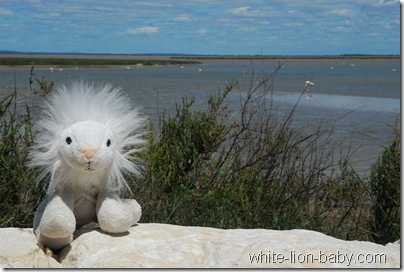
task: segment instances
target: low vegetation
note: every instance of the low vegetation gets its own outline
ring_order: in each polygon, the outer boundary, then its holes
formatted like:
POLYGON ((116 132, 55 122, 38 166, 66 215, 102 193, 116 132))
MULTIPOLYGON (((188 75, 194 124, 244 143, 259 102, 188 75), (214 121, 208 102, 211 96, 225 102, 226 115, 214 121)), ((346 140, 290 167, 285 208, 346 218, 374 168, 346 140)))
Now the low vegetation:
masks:
POLYGON ((393 128, 395 135, 393 142, 387 147, 372 168, 369 185, 370 185, 371 193, 373 200, 373 205, 372 209, 374 213, 371 224, 372 237, 376 242, 384 244, 390 242, 393 238, 398 239, 400 236, 400 194, 401 190, 400 185, 400 157, 401 144, 400 141, 400 131, 396 122, 393 128))
POLYGON ((35 176, 26 166, 28 149, 34 140, 34 132, 32 126, 32 120, 29 107, 21 108, 17 108, 17 91, 15 91, 0 102, 0 197, 2 201, 0 203, 0 227, 12 226, 19 227, 26 227, 31 226, 34 213, 44 195, 39 187, 35 186, 35 176))
POLYGON ((324 56, 318 55, 253 55, 249 56, 245 55, 199 55, 191 56, 187 55, 183 56, 172 56, 171 59, 197 59, 195 60, 214 59, 243 59, 247 60, 256 59, 271 59, 275 60, 296 59, 325 59, 323 60, 332 59, 338 59, 342 60, 353 59, 400 59, 400 55, 379 55, 357 54, 345 54, 341 55, 322 55, 324 56))
MULTIPOLYGON (((143 206, 142 222, 153 222, 226 228, 264 228, 281 230, 299 228, 310 229, 340 238, 374 241, 382 244, 400 239, 400 140, 399 129, 395 126, 396 137, 375 164, 369 178, 361 178, 349 165, 349 154, 341 154, 340 143, 333 141, 332 131, 319 124, 317 129, 309 134, 293 123, 296 104, 286 116, 277 116, 276 106, 272 104, 273 80, 275 73, 265 77, 254 77, 248 91, 241 95, 239 112, 232 112, 226 103, 228 95, 237 89, 237 82, 231 82, 226 88, 210 96, 205 109, 193 109, 194 99, 185 98, 177 105, 175 114, 171 116, 163 114, 160 119, 160 129, 156 129, 152 124, 148 136, 148 148, 140 155, 145 161, 144 177, 132 183, 134 196, 143 206)), ((44 196, 41 184, 38 188, 34 183, 35 175, 25 167, 28 147, 36 139, 29 107, 16 107, 17 93, 16 89, 12 94, 0 102, 0 161, 1 227, 31 227, 33 214, 38 204, 44 196)), ((31 82, 33 92, 44 94, 51 92, 52 84, 43 79, 31 82)))
POLYGON ((33 57, 0 57, 0 66, 29 66, 33 65, 38 66, 70 67, 84 67, 97 67, 114 66, 118 66, 153 65, 177 65, 196 64, 200 62, 188 60, 164 60, 142 59, 101 59, 71 58, 63 58, 59 57, 57 58, 51 57, 47 58, 33 57))

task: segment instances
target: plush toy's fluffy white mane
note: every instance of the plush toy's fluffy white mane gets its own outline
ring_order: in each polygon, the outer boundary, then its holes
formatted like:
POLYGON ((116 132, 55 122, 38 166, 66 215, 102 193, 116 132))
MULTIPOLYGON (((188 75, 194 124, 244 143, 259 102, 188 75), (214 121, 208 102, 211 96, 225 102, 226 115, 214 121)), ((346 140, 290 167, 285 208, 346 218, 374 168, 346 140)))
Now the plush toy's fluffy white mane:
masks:
POLYGON ((76 123, 91 120, 100 123, 113 133, 115 141, 114 146, 115 150, 111 164, 108 171, 107 186, 108 190, 118 191, 124 188, 129 188, 122 174, 128 172, 136 175, 140 175, 139 166, 130 161, 132 154, 138 152, 145 142, 142 137, 145 118, 140 116, 138 109, 133 106, 127 96, 123 95, 120 89, 113 88, 108 84, 98 86, 81 81, 61 86, 47 98, 42 115, 42 119, 38 123, 39 132, 36 143, 31 147, 29 166, 40 168, 39 180, 43 179, 47 174, 51 174, 51 181, 48 188, 48 194, 53 194, 60 185, 61 175, 69 175, 69 169, 62 169, 63 162, 59 152, 61 143, 60 134, 63 130, 76 123))

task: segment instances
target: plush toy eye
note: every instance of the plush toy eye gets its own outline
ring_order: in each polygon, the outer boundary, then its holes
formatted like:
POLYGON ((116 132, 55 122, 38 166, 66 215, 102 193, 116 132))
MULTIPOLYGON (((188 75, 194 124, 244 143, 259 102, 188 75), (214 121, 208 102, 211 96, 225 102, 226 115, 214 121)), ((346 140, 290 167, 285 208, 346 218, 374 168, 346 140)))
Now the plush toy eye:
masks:
POLYGON ((111 144, 111 141, 112 140, 108 139, 106 144, 108 148, 111 144))
POLYGON ((69 137, 66 138, 66 142, 69 146, 72 142, 72 139, 69 137))

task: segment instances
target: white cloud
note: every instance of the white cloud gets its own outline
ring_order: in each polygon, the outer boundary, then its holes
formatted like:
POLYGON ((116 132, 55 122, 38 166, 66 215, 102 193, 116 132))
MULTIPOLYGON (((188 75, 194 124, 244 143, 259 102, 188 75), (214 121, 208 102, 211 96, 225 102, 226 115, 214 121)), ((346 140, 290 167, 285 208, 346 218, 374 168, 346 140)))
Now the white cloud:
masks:
POLYGON ((194 32, 199 35, 204 35, 208 34, 208 30, 204 29, 199 29, 194 32))
POLYGON ((183 22, 190 22, 196 20, 193 17, 185 14, 183 15, 179 15, 174 18, 174 21, 183 22))
POLYGON ((15 14, 11 11, 0 7, 0 15, 5 15, 10 16, 15 14))
POLYGON ((42 0, 28 0, 29 3, 34 4, 42 4, 42 0))
POLYGON ((248 10, 252 8, 248 6, 244 6, 242 7, 231 9, 230 8, 229 12, 236 15, 244 15, 248 14, 248 10))
POLYGON ((242 26, 243 27, 239 27, 238 26, 237 31, 244 32, 252 32, 257 30, 257 29, 256 27, 252 27, 242 26))
POLYGON ((61 14, 56 12, 53 12, 49 13, 49 16, 52 17, 59 17, 60 15, 61 14))
POLYGON ((342 33, 343 32, 348 32, 349 30, 349 29, 343 26, 336 26, 338 27, 330 28, 329 31, 342 33))
POLYGON ((375 5, 378 6, 389 6, 399 4, 399 0, 379 0, 379 2, 375 5))
POLYGON ((252 7, 250 6, 243 6, 236 8, 228 9, 225 13, 238 16, 240 17, 251 18, 261 18, 278 17, 282 16, 287 11, 280 10, 274 5, 264 6, 266 5, 256 5, 252 7))
POLYGON ((349 9, 335 9, 330 12, 330 13, 334 15, 343 16, 349 16, 353 15, 353 12, 349 9))
POLYGON ((146 26, 144 27, 140 27, 129 29, 125 32, 128 34, 135 34, 133 35, 142 34, 154 34, 159 32, 159 28, 157 27, 150 26, 146 26))
POLYGON ((298 28, 302 29, 306 26, 305 25, 303 22, 299 21, 297 22, 288 22, 283 25, 290 28, 298 28))

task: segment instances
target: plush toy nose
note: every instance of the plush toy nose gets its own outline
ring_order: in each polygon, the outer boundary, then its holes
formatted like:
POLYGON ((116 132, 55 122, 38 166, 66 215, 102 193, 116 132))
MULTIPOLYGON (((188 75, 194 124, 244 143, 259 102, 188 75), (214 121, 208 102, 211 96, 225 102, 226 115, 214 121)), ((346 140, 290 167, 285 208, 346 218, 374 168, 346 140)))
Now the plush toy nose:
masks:
POLYGON ((88 146, 81 148, 80 152, 84 154, 84 155, 87 159, 91 159, 93 157, 97 150, 97 148, 93 146, 88 146))

